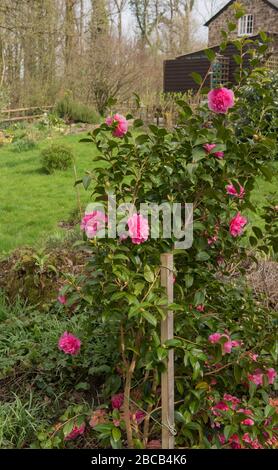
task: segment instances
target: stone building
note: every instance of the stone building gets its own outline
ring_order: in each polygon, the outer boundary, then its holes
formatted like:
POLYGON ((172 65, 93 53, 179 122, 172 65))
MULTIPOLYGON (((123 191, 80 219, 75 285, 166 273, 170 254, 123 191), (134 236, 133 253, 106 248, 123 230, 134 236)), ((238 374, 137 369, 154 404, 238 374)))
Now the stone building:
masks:
MULTIPOLYGON (((235 20, 235 12, 236 0, 227 1, 227 3, 205 24, 209 29, 209 36, 208 47, 214 51, 217 57, 215 63, 211 65, 206 54, 206 50, 198 51, 180 56, 174 59, 164 61, 164 92, 179 92, 183 93, 189 90, 194 92, 198 90, 199 86, 194 80, 192 76, 192 72, 197 72, 205 81, 205 85, 211 87, 217 86, 221 84, 231 86, 236 83, 236 75, 238 66, 234 58, 239 52, 233 43, 229 43, 224 51, 221 50, 220 45, 223 40, 222 31, 227 31, 229 39, 233 40, 242 37, 248 37, 260 41, 259 32, 265 32, 271 39, 271 43, 265 56, 265 65, 272 70, 278 70, 278 0, 240 0, 238 3, 244 7, 244 16, 235 20), (232 32, 228 32, 228 27, 228 23, 232 23, 236 25, 232 32)), ((243 62, 244 67, 250 67, 248 55, 245 55, 243 62)))
MULTIPOLYGON (((237 21, 237 29, 228 35, 232 39, 243 36, 256 36, 260 31, 264 31, 270 34, 273 33, 278 33, 278 0, 240 0, 240 4, 245 8, 245 15, 237 21)), ((230 1, 221 9, 205 24, 209 29, 209 38, 208 45, 211 47, 219 44, 222 40, 221 30, 227 30, 227 23, 235 21, 234 8, 235 0, 230 1)))

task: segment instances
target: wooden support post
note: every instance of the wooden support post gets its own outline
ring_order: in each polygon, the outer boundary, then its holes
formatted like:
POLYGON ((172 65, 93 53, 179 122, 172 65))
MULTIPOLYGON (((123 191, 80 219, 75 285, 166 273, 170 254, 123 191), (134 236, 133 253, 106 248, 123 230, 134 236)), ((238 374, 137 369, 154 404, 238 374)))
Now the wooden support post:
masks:
MULTIPOLYGON (((166 369, 161 376, 162 404, 162 449, 174 449, 174 436, 171 432, 170 429, 174 430, 174 351, 173 349, 169 351, 167 360, 165 361, 166 369)), ((173 303, 173 254, 167 253, 161 255, 161 285, 166 288, 168 303, 169 304, 173 303)), ((166 317, 161 323, 161 342, 164 343, 165 341, 173 338, 173 312, 166 307, 166 317)))

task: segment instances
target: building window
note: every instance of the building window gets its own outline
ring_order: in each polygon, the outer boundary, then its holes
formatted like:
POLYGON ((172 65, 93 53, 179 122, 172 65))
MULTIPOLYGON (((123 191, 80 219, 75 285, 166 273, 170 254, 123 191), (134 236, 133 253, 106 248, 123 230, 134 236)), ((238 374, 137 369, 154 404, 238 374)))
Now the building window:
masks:
POLYGON ((254 19, 253 15, 249 14, 247 15, 245 15, 239 19, 238 28, 238 34, 239 36, 252 35, 254 30, 254 19))

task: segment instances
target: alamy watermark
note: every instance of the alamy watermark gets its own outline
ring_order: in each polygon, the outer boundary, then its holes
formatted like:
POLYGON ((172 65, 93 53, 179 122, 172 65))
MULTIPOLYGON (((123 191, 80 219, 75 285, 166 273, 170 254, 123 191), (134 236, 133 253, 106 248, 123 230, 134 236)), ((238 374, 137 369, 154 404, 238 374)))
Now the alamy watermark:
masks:
POLYGON ((108 201, 106 205, 100 202, 89 203, 84 214, 92 214, 95 210, 97 214, 103 214, 102 223, 99 224, 98 229, 94 235, 98 238, 119 238, 122 240, 130 236, 130 232, 128 226, 129 219, 135 214, 140 214, 144 219, 148 221, 149 233, 148 238, 155 239, 161 238, 164 239, 174 239, 174 249, 188 249, 192 246, 193 240, 193 203, 172 203, 164 202, 160 204, 152 203, 142 203, 137 207, 132 203, 124 203, 117 205, 116 195, 112 194, 108 194, 108 201))

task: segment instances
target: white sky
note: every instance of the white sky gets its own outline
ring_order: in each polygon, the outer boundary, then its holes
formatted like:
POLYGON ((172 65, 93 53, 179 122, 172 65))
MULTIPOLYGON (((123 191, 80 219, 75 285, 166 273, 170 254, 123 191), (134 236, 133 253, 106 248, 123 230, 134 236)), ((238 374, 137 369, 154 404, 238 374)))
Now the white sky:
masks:
MULTIPOLYGON (((197 33, 201 38, 202 40, 207 38, 208 32, 208 28, 202 25, 212 16, 212 12, 214 13, 218 11, 221 7, 228 3, 229 0, 196 0, 196 5, 194 8, 194 17, 198 25, 198 29, 197 33)), ((129 10, 127 9, 123 17, 123 23, 124 33, 127 35, 133 36, 133 32, 135 27, 134 20, 131 15, 129 10)))

